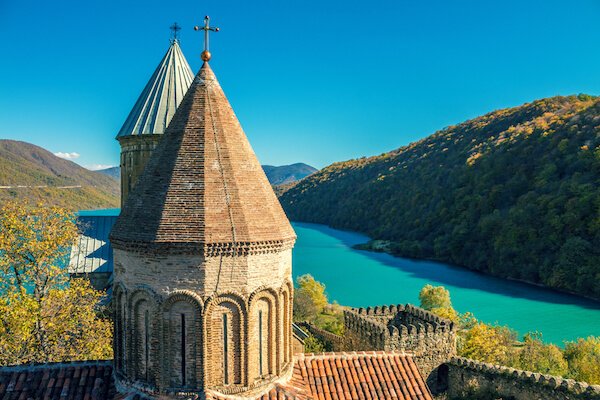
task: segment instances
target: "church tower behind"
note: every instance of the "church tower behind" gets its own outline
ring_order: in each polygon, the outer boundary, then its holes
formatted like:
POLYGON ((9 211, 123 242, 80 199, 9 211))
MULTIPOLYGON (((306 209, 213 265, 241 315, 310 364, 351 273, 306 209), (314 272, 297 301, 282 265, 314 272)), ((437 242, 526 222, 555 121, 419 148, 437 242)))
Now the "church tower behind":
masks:
POLYGON ((212 392, 242 396, 250 396, 268 390, 277 381, 290 376, 292 367, 292 298, 291 253, 296 237, 229 103, 209 65, 210 54, 205 48, 204 62, 147 165, 145 171, 127 198, 111 235, 111 242, 114 249, 115 371, 120 385, 156 396, 212 392))
POLYGON ((120 161, 121 173, 121 205, 124 204, 131 190, 136 183, 153 151, 162 137, 177 108, 194 79, 194 75, 182 52, 176 35, 179 28, 175 23, 171 28, 175 35, 168 50, 145 87, 116 137, 121 147, 121 157, 120 161))

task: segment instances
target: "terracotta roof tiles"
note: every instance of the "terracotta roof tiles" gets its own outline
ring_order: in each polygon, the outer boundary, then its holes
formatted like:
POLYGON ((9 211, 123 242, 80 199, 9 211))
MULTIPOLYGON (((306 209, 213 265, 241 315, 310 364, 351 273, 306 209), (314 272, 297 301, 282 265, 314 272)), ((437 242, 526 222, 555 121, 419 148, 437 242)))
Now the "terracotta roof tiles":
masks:
POLYGON ((55 363, 26 366, 8 367, 0 368, 0 399, 4 400, 47 399, 59 399, 63 400, 76 399, 86 399, 97 400, 112 399, 116 393, 112 376, 112 366, 110 361, 55 363))
POLYGON ((388 352, 357 352, 353 353, 333 353, 297 355, 295 375, 299 374, 301 379, 306 382, 312 398, 316 400, 390 399, 407 400, 432 400, 432 396, 411 357, 402 353, 388 352))
MULTIPOLYGON (((431 394, 411 357, 402 353, 388 352, 355 352, 349 353, 300 354, 296 358, 291 379, 284 383, 278 383, 267 392, 257 397, 256 400, 368 400, 383 399, 406 400, 432 400, 431 394)), ((34 366, 0 368, 0 400, 43 399, 141 400, 147 397, 137 393, 117 393, 113 379, 111 363, 107 361, 47 364, 34 366)), ((206 400, 229 400, 237 397, 231 395, 225 396, 209 390, 205 395, 206 400)))

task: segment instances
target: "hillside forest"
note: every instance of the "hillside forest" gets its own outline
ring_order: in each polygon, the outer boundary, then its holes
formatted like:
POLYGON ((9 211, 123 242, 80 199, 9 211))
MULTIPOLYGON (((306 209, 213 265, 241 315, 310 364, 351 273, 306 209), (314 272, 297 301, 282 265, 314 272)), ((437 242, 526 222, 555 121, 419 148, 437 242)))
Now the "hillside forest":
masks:
POLYGON ((600 98, 587 95, 546 98, 514 108, 499 110, 463 123, 445 128, 422 140, 382 155, 335 163, 304 179, 281 195, 282 205, 292 220, 318 223, 365 233, 374 239, 386 240, 391 253, 401 256, 439 260, 501 277, 522 280, 600 300, 600 155, 600 98))

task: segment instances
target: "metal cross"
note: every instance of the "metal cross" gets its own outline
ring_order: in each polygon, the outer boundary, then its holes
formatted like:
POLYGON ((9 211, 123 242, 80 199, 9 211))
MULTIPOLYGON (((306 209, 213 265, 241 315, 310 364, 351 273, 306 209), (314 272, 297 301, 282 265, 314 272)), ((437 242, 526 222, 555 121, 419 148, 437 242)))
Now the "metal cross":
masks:
POLYGON ((178 22, 174 22, 172 26, 170 26, 170 30, 172 31, 172 41, 178 41, 178 33, 181 29, 181 27, 176 23, 178 22))
POLYGON ((204 26, 196 26, 195 25, 194 30, 198 31, 200 30, 204 31, 204 50, 205 52, 209 52, 209 31, 218 32, 220 28, 216 27, 210 27, 209 22, 211 21, 210 20, 209 16, 205 16, 204 21, 204 26))

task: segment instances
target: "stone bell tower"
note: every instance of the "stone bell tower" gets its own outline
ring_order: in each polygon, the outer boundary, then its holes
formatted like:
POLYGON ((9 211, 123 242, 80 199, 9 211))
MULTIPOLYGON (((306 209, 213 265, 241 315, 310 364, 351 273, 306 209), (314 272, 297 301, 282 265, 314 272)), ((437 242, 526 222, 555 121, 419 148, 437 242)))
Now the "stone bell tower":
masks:
MULTIPOLYGON (((121 387, 141 390, 151 396, 174 396, 214 392, 239 396, 252 396, 269 389, 278 380, 284 379, 292 373, 292 300, 291 253, 296 237, 226 97, 209 65, 210 55, 206 46, 202 56, 204 62, 138 181, 125 203, 111 234, 111 242, 114 250, 115 362, 116 377, 121 387)), ((206 17, 203 29, 206 35, 212 30, 206 17)))
POLYGON ((116 138, 119 142, 121 147, 121 158, 120 162, 121 174, 121 205, 124 204, 130 192, 136 183, 153 151, 157 146, 174 114, 194 79, 194 75, 180 48, 177 35, 180 28, 175 22, 171 27, 173 33, 169 48, 134 105, 118 134, 116 138))

